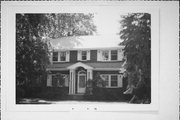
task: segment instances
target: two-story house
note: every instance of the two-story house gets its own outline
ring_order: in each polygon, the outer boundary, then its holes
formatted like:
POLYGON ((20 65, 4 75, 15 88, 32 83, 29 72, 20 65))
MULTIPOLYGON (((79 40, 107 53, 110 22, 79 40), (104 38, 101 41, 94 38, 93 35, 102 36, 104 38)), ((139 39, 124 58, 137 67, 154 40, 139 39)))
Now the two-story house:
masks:
POLYGON ((59 73, 64 76, 63 77, 64 81, 65 79, 64 86, 68 88, 69 92, 69 94, 84 94, 86 90, 86 84, 88 79, 92 80, 98 74, 100 74, 101 78, 105 81, 105 86, 107 89, 112 88, 110 89, 122 88, 123 86, 123 79, 122 81, 124 69, 122 66, 124 62, 123 51, 124 46, 120 46, 118 47, 112 47, 90 48, 83 48, 61 49, 57 49, 53 51, 51 59, 51 65, 46 69, 50 72, 49 73, 47 77, 47 86, 50 87, 56 86, 61 87, 58 82, 54 83, 52 82, 56 79, 56 75, 59 73))

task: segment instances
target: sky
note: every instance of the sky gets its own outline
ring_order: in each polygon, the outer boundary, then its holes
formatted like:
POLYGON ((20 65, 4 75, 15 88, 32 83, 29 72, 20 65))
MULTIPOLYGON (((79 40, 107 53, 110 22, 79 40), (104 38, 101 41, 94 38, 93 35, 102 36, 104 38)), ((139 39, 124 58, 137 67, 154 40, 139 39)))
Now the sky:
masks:
POLYGON ((95 13, 94 18, 94 23, 97 27, 97 35, 89 37, 85 37, 86 40, 82 41, 83 42, 83 46, 77 46, 77 48, 86 47, 84 48, 103 47, 117 47, 121 41, 120 36, 118 34, 120 31, 120 23, 119 23, 121 19, 121 15, 122 13, 115 12, 109 11, 105 11, 107 12, 102 11, 102 12, 95 13))
POLYGON ((94 20, 95 25, 96 25, 98 30, 98 34, 103 35, 117 35, 118 32, 119 34, 120 26, 119 21, 121 20, 120 13, 114 12, 109 13, 103 12, 98 12, 100 13, 95 13, 94 20))

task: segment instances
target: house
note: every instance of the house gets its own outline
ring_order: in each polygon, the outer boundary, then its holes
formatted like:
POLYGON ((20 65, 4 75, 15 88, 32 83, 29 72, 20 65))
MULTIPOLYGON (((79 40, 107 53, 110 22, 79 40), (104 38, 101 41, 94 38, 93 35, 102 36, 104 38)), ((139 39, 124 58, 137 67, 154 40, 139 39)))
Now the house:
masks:
POLYGON ((65 87, 68 89, 68 93, 71 94, 85 94, 86 90, 87 82, 88 80, 92 80, 99 74, 101 78, 105 81, 105 88, 110 89, 119 89, 123 88, 123 72, 125 71, 123 67, 122 66, 124 62, 123 50, 124 46, 118 46, 114 47, 104 47, 76 48, 60 48, 54 49, 51 55, 51 63, 48 67, 47 69, 48 73, 47 78, 47 86, 50 87, 65 87), (59 81, 57 76, 60 74, 61 76, 61 81, 60 79, 59 81), (62 78, 64 82, 61 82, 62 78))

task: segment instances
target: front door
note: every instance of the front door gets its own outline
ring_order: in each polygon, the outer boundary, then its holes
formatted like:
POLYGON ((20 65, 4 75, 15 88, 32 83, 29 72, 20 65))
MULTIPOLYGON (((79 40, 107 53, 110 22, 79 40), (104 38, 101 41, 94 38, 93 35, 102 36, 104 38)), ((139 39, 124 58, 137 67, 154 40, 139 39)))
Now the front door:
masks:
POLYGON ((78 75, 78 79, 77 92, 80 93, 85 93, 86 85, 86 74, 80 74, 78 75))

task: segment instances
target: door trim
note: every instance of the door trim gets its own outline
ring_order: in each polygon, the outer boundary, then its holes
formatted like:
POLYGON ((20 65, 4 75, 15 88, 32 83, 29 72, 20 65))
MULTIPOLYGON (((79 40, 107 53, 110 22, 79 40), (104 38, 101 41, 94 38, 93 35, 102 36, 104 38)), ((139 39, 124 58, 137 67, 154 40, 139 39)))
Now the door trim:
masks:
MULTIPOLYGON (((86 85, 86 80, 87 78, 86 73, 79 73, 83 71, 79 71, 78 73, 77 86, 77 93, 80 94, 84 94, 85 93, 86 85), (79 80, 80 76, 84 76, 85 78, 85 87, 84 88, 79 88, 79 80), (80 89, 82 89, 83 92, 80 91, 80 89), (84 89, 84 90, 83 91, 83 89, 84 89)), ((83 72, 85 72, 84 70, 83 72)))

